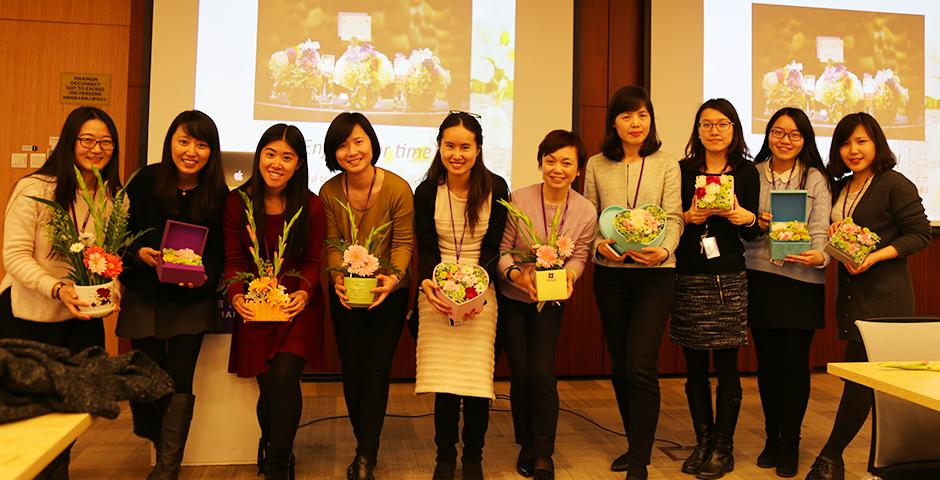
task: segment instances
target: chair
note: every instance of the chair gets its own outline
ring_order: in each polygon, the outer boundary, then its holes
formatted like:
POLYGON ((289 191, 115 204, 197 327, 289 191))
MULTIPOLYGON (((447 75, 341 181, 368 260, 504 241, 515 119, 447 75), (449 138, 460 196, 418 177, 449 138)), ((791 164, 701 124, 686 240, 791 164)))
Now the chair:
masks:
MULTIPOLYGON (((872 462, 876 474, 886 480, 902 479, 909 480, 940 478, 940 412, 913 403, 882 392, 874 391, 874 400, 872 462)), ((857 321, 869 361, 912 361, 940 359, 940 317, 883 317, 857 321)))

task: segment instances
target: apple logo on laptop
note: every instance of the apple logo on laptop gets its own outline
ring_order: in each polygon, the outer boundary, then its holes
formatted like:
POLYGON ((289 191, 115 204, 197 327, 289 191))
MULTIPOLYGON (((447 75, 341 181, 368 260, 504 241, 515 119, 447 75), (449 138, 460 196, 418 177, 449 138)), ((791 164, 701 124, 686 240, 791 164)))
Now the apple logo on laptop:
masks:
POLYGON ((243 182, 244 178, 243 170, 239 169, 234 172, 233 176, 234 180, 238 182, 243 182))

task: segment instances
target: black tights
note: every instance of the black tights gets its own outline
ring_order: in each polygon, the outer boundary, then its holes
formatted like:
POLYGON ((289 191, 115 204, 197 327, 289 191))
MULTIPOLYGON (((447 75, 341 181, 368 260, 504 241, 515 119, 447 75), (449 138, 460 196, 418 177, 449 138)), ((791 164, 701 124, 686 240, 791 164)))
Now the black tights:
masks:
POLYGON ((814 330, 752 328, 758 363, 757 381, 765 422, 765 428, 768 438, 775 439, 779 437, 790 440, 799 440, 801 427, 810 395, 810 379, 809 360, 814 330))
MULTIPOLYGON (((873 394, 871 388, 849 381, 845 381, 842 395, 831 432, 828 441, 819 454, 833 460, 839 460, 848 444, 853 440, 867 419, 873 400, 873 394)), ((863 344, 859 342, 849 341, 845 355, 845 362, 864 362, 868 360, 863 344)))
POLYGON ((740 376, 737 367, 738 348, 711 350, 699 350, 683 347, 687 365, 687 385, 691 385, 704 387, 708 384, 709 352, 711 352, 718 381, 717 391, 732 394, 741 392, 740 376))
POLYGON ((437 449, 438 460, 451 460, 456 459, 456 444, 458 440, 458 430, 461 402, 463 402, 463 408, 464 424, 461 437, 463 441, 463 458, 468 459, 479 459, 482 455, 489 419, 489 398, 464 396, 445 393, 435 393, 434 419, 435 423, 435 442, 437 449))
POLYGON ((303 357, 292 353, 282 352, 275 355, 268 371, 256 377, 260 391, 256 411, 263 438, 268 441, 272 449, 285 448, 292 448, 295 435, 300 421, 302 409, 302 395, 300 385, 300 380, 306 361, 303 357))
POLYGON ((203 333, 194 335, 179 335, 164 339, 150 337, 131 340, 132 348, 143 352, 148 356, 161 368, 169 374, 175 384, 175 393, 182 394, 191 394, 193 390, 193 377, 203 337, 203 333))

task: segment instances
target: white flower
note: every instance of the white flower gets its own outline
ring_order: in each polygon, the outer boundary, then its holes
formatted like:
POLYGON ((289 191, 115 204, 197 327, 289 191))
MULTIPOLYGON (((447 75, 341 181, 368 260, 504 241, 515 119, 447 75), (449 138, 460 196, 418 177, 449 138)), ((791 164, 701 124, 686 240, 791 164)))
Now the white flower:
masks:
POLYGON ((703 187, 706 185, 706 181, 705 176, 696 176, 695 185, 697 187, 703 187))
POLYGON ((85 247, 85 245, 80 242, 76 242, 72 244, 71 243, 69 250, 70 252, 75 253, 80 253, 85 247))
POLYGON ((279 51, 272 54, 269 63, 269 68, 275 76, 279 76, 286 71, 289 65, 289 59, 287 53, 284 51, 279 51))
POLYGON ((706 194, 702 199, 702 200, 706 205, 710 205, 714 203, 716 199, 715 195, 706 194))
POLYGON ((79 234, 79 241, 86 246, 90 246, 94 244, 95 240, 95 236, 93 232, 83 232, 79 234))
POLYGON ((713 183, 708 185, 705 188, 706 194, 710 195, 714 195, 718 194, 720 190, 720 186, 717 184, 713 183))

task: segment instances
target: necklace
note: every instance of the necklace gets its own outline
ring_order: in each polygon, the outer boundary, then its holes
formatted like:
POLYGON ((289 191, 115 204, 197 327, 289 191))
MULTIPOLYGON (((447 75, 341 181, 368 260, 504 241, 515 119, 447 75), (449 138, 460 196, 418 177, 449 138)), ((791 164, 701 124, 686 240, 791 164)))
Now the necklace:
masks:
POLYGON ((861 188, 860 188, 850 204, 848 202, 848 198, 851 188, 851 182, 846 187, 846 191, 842 209, 842 214, 843 220, 854 213, 855 207, 866 187, 873 177, 873 173, 869 173, 861 188), (846 209, 847 205, 849 209, 846 209))
MULTIPOLYGON (((546 238, 550 236, 549 226, 545 212, 547 206, 545 202, 544 193, 544 182, 540 189, 541 203, 542 207, 541 209, 543 220, 543 225, 545 230, 546 238)), ((558 228, 559 235, 563 230, 563 228, 567 214, 570 201, 570 190, 565 198, 565 207, 558 228)), ((560 205, 555 205, 556 213, 560 205)))
POLYGON ((467 213, 465 208, 464 217, 464 222, 461 234, 458 242, 451 198, 451 191, 445 179, 445 185, 447 189, 447 196, 453 235, 454 239, 455 255, 455 263, 459 263, 460 255, 467 228, 467 213))
POLYGON ((198 187, 198 183, 197 183, 187 187, 178 187, 178 191, 182 196, 186 196, 192 191, 196 188, 198 187))

